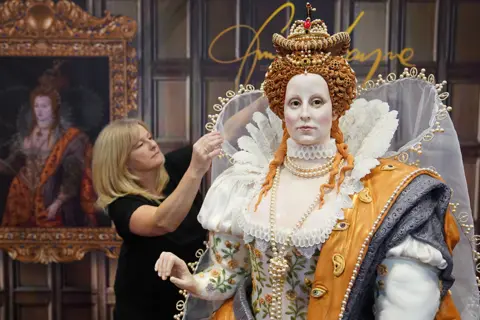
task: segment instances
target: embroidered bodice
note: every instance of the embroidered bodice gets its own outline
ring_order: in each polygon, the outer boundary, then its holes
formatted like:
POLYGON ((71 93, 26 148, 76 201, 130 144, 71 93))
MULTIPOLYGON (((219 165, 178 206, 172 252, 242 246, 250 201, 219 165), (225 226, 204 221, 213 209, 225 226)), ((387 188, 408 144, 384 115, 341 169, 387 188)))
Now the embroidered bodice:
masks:
MULTIPOLYGON (((313 256, 307 257, 294 247, 287 250, 287 261, 289 262, 290 268, 287 274, 282 296, 283 315, 283 319, 290 319, 305 320, 306 318, 309 296, 312 285, 315 269, 319 254, 319 250, 314 250, 313 256)), ((273 291, 272 293, 271 279, 268 272, 268 261, 272 256, 272 252, 267 242, 260 240, 255 240, 246 245, 250 252, 251 274, 253 287, 251 297, 253 302, 252 309, 256 320, 269 319, 269 315, 273 291)))
MULTIPOLYGON (((253 286, 251 300, 254 301, 252 309, 256 320, 269 319, 274 295, 273 279, 269 271, 269 263, 274 255, 269 241, 270 221, 270 207, 274 205, 276 220, 275 228, 276 242, 277 247, 283 246, 296 224, 318 194, 320 185, 327 182, 328 174, 315 178, 305 178, 296 176, 284 168, 280 172, 279 184, 276 190, 275 202, 272 204, 273 188, 260 203, 256 212, 254 208, 257 201, 258 193, 254 195, 238 222, 244 233, 244 239, 250 254, 251 277, 253 286)), ((336 201, 337 196, 336 192, 326 193, 324 206, 312 212, 301 228, 294 235, 292 239, 293 246, 286 247, 286 258, 289 266, 282 289, 281 299, 282 319, 292 318, 302 320, 306 318, 309 297, 313 276, 321 247, 327 238, 338 219, 343 218, 343 211, 336 201)), ((323 145, 301 146, 290 138, 287 143, 287 156, 301 160, 310 166, 314 166, 317 162, 326 163, 325 159, 333 157, 336 153, 336 147, 334 139, 323 145)))
MULTIPOLYGON (((272 252, 267 242, 257 239, 246 243, 237 238, 226 235, 216 235, 212 233, 209 240, 209 245, 214 263, 211 267, 199 273, 198 278, 203 294, 212 298, 219 297, 232 291, 239 282, 245 277, 251 277, 253 286, 252 291, 253 311, 256 320, 268 319, 272 300, 272 279, 269 274, 268 263, 272 256, 272 252)), ((283 315, 284 319, 292 318, 302 320, 306 319, 307 306, 314 273, 320 250, 314 249, 312 254, 309 258, 295 248, 290 248, 287 252, 287 260, 291 267, 287 274, 282 296, 283 315)))

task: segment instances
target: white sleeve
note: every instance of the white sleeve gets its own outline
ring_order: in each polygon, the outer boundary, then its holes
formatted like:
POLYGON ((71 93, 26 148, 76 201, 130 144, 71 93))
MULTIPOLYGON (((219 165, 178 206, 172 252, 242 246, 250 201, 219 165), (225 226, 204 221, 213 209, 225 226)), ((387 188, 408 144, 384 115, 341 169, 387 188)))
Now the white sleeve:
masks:
POLYGON ((247 135, 241 136, 237 142, 239 150, 232 155, 234 165, 222 172, 219 176, 215 178, 205 197, 198 219, 204 229, 215 232, 228 233, 239 236, 244 236, 236 222, 237 218, 248 205, 255 195, 255 189, 262 185, 269 168, 269 164, 283 136, 282 121, 268 108, 266 116, 258 111, 252 115, 253 122, 246 125, 247 135))
POLYGON ((447 263, 440 252, 431 246, 409 236, 401 244, 389 250, 385 260, 377 268, 375 309, 377 320, 434 320, 440 304, 440 293, 439 272, 446 267, 447 263))
POLYGON ((228 234, 210 232, 209 241, 210 266, 204 270, 194 275, 197 285, 196 296, 205 300, 225 300, 233 296, 239 283, 245 277, 250 274, 250 266, 249 253, 242 239, 228 234))
POLYGON ((206 195, 198 216, 198 220, 204 229, 214 232, 232 234, 239 237, 243 237, 243 233, 237 224, 238 216, 247 205, 252 197, 253 187, 256 181, 261 176, 257 174, 248 173, 243 170, 239 170, 237 165, 235 165, 224 172, 213 182, 206 195))

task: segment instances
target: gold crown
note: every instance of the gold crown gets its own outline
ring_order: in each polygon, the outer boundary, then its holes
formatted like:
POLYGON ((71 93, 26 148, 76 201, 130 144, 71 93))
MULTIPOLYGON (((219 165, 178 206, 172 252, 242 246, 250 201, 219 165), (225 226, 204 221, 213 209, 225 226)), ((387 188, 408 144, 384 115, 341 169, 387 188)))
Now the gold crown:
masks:
POLYGON ((349 34, 345 32, 340 32, 330 36, 327 27, 323 20, 319 19, 312 20, 311 13, 317 10, 312 7, 310 3, 306 3, 307 16, 305 20, 296 20, 290 28, 290 32, 287 38, 279 34, 273 34, 273 43, 278 53, 282 56, 291 55, 298 56, 293 59, 303 65, 321 64, 323 59, 311 59, 310 55, 315 54, 319 54, 323 55, 328 53, 334 56, 339 56, 343 55, 348 51, 350 44, 350 38, 349 34))
POLYGON ((305 21, 299 20, 295 21, 291 26, 289 36, 287 37, 288 39, 297 38, 302 38, 303 40, 328 37, 330 36, 327 30, 327 26, 323 20, 317 19, 311 21, 309 17, 305 21))

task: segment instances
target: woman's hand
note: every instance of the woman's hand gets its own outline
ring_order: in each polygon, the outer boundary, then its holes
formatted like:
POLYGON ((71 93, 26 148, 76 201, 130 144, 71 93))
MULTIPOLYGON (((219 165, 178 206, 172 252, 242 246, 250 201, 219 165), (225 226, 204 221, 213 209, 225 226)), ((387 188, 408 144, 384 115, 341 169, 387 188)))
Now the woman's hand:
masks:
POLYGON ((203 177, 210 167, 213 158, 219 155, 221 151, 221 144, 223 143, 223 139, 219 132, 213 132, 205 135, 198 140, 193 146, 193 151, 189 169, 192 173, 198 177, 203 177))
POLYGON ((163 252, 160 256, 155 265, 155 270, 158 274, 158 276, 165 280, 169 277, 171 282, 179 288, 187 291, 191 293, 195 294, 197 288, 195 279, 188 269, 188 267, 184 261, 172 253, 168 252, 163 252))

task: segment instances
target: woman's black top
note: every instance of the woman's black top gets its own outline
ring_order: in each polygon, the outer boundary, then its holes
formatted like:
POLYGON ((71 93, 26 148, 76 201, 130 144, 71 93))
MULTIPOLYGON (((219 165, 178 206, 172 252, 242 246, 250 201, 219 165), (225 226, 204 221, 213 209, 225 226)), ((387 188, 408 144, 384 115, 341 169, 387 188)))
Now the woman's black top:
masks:
MULTIPOLYGON (((183 298, 179 291, 169 280, 165 281, 160 279, 154 269, 155 263, 163 251, 173 252, 188 263, 196 261, 195 252, 203 246, 203 242, 206 238, 206 232, 196 219, 202 203, 202 197, 198 193, 189 212, 185 219, 176 231, 162 236, 152 237, 146 237, 135 235, 130 231, 129 224, 131 216, 136 209, 143 205, 159 206, 158 204, 140 196, 134 195, 128 195, 117 199, 108 206, 108 213, 115 225, 117 232, 124 240, 121 248, 114 287, 116 298, 116 304, 114 314, 114 320, 172 319, 177 312, 175 303, 183 298)), ((186 171, 191 159, 192 147, 190 146, 165 155, 165 167, 170 177, 170 181, 165 192, 167 196, 174 190, 186 171)))

